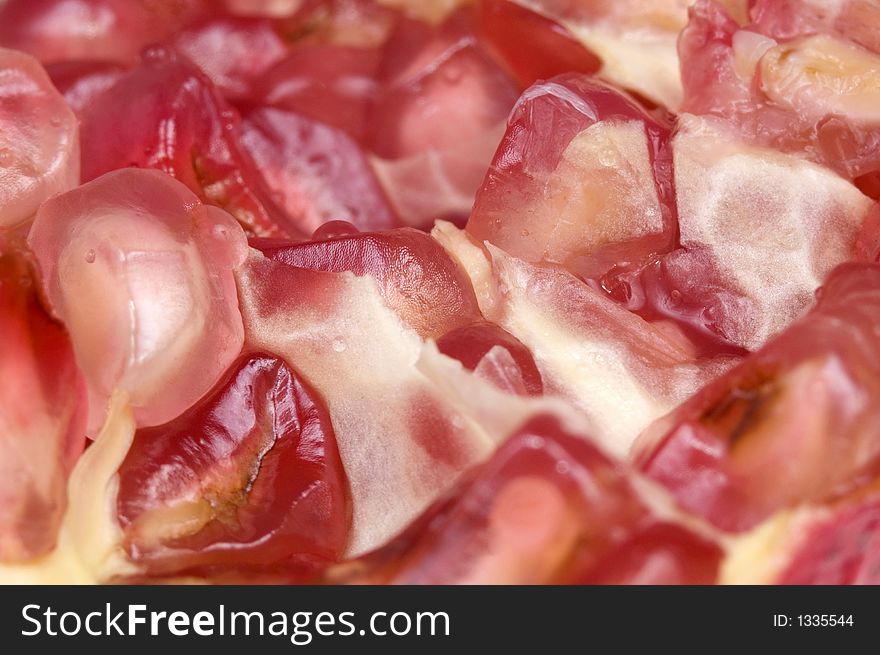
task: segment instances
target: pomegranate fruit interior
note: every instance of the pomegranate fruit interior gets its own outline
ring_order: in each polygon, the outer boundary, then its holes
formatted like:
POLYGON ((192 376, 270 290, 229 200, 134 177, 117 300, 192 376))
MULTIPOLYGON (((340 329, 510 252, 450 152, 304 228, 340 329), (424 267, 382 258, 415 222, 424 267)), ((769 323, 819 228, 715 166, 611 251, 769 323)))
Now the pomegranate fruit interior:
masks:
POLYGON ((0 374, 0 583, 565 584, 880 584, 880 0, 272 0, 0 0, 0 374))

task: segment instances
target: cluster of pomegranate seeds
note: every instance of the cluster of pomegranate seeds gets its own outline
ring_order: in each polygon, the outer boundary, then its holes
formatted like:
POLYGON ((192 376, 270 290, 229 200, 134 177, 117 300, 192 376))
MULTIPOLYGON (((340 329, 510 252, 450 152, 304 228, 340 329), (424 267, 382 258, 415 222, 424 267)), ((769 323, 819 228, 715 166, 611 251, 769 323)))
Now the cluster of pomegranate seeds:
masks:
POLYGON ((139 582, 706 584, 717 583, 880 583, 880 0, 866 0, 0 0, 0 371, 9 382, 0 394, 0 581, 139 582))
POLYGON ((704 584, 714 581, 722 549, 688 529, 655 514, 632 485, 625 470, 602 454, 585 435, 570 434, 551 416, 539 415, 532 419, 502 445, 487 463, 477 468, 446 497, 440 500, 404 533, 376 552, 327 572, 334 581, 378 583, 467 584, 589 583, 604 584, 704 584))
POLYGON ((873 478, 880 470, 880 421, 875 417, 880 409, 880 337, 876 328, 880 319, 880 266, 850 263, 837 268, 827 280, 815 307, 804 317, 644 432, 635 450, 638 467, 670 489, 682 505, 722 529, 733 532, 745 531, 780 510, 807 501, 819 501, 836 497, 873 478))
POLYGON ((758 0, 752 3, 751 22, 742 27, 714 2, 699 3, 680 41, 685 96, 682 108, 686 111, 716 115, 730 121, 748 139, 822 163, 850 179, 874 177, 880 168, 877 150, 879 136, 876 103, 879 82, 880 42, 873 27, 879 13, 875 3, 847 0, 831 5, 815 0, 802 1, 758 0))

